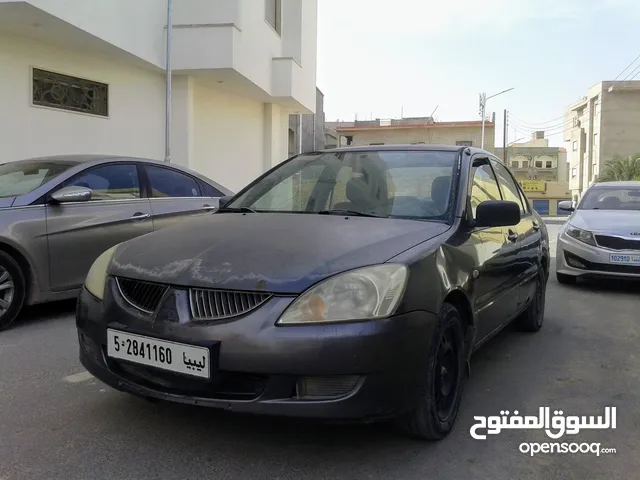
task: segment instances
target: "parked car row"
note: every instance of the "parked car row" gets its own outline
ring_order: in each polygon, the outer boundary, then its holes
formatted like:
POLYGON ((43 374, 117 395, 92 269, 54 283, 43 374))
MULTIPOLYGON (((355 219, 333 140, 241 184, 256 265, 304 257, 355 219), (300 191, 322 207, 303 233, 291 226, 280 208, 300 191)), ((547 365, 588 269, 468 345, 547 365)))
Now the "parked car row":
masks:
POLYGON ((197 173, 172 164, 143 159, 84 155, 69 155, 37 158, 0 165, 0 330, 9 328, 25 305, 76 297, 91 265, 101 253, 119 243, 167 227, 184 218, 209 213, 217 207, 219 198, 233 193, 221 185, 197 173))

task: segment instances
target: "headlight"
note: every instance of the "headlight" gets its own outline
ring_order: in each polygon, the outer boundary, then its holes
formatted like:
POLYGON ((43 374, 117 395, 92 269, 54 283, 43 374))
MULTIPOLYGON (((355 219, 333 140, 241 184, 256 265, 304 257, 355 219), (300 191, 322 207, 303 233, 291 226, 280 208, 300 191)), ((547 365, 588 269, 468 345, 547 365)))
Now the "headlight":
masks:
POLYGON ((402 297, 408 276, 407 266, 395 264, 385 264, 354 270, 340 274, 323 281, 306 291, 291 304, 275 324, 286 325, 320 322, 338 322, 380 318, 388 316, 394 312, 402 297))
POLYGON ((112 247, 100 255, 94 262, 89 271, 85 281, 85 288, 94 296, 101 300, 103 299, 107 276, 107 271, 118 245, 112 247))
POLYGON ((571 225, 568 225, 565 231, 567 235, 576 239, 584 243, 591 245, 596 246, 596 243, 592 232, 585 230, 580 229, 571 225))

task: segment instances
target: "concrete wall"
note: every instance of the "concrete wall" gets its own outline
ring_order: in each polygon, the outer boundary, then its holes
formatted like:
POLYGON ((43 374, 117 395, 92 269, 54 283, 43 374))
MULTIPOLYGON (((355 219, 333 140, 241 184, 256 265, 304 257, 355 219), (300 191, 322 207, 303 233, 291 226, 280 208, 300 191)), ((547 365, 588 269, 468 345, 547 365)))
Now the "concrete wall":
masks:
POLYGON ((293 115, 289 116, 289 125, 290 135, 292 135, 288 151, 290 157, 298 153, 300 139, 298 135, 301 135, 301 152, 310 152, 316 150, 320 150, 325 148, 324 120, 324 95, 318 88, 316 91, 316 105, 314 114, 293 115))
POLYGON ((38 156, 58 154, 89 153, 128 155, 159 159, 164 158, 164 77, 159 73, 119 64, 96 56, 79 54, 38 42, 0 33, 0 77, 2 84, 0 91, 0 144, 2 148, 2 161, 9 161, 38 156), (32 86, 31 71, 33 67, 102 82, 109 84, 109 117, 107 118, 32 105, 32 86))

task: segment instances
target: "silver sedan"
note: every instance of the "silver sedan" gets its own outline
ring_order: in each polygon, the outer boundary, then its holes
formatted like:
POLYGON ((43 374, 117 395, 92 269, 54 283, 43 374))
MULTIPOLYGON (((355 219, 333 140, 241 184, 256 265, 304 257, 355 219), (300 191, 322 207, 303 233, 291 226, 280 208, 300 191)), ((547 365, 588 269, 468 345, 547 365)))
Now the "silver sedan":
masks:
POLYGON ((206 213, 216 209, 220 199, 233 193, 208 178, 181 167, 147 159, 83 155, 69 155, 30 159, 0 165, 0 331, 10 326, 24 306, 54 300, 73 298, 78 292, 92 263, 103 252, 116 244, 170 225, 185 218, 206 213))
POLYGON ((574 211, 559 232, 557 243, 556 266, 557 278, 560 283, 575 283, 577 278, 631 278, 640 279, 640 182, 603 182, 591 186, 585 193, 577 208, 573 208, 570 201, 560 203, 559 208, 574 211))

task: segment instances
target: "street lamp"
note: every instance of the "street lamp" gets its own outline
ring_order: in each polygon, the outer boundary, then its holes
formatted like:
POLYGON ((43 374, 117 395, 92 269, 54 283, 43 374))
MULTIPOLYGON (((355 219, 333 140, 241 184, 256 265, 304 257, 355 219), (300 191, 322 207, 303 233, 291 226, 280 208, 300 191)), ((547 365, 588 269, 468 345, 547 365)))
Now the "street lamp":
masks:
POLYGON ((480 113, 482 120, 481 146, 482 149, 484 149, 485 124, 485 117, 486 103, 488 99, 495 97, 502 94, 510 91, 514 89, 514 87, 510 88, 495 94, 487 97, 485 92, 480 94, 480 99, 479 103, 480 107, 480 113))

